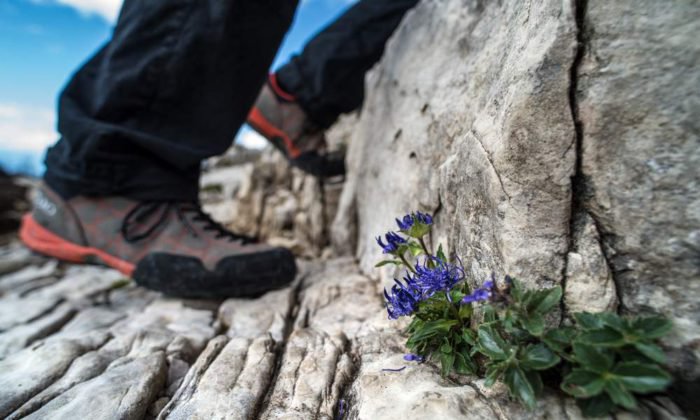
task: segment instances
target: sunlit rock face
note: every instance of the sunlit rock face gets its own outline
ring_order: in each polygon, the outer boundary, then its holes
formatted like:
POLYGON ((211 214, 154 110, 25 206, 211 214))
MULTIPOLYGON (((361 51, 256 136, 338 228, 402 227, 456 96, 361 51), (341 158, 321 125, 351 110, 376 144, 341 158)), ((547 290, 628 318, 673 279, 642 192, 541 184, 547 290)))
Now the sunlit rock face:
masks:
MULTIPOLYGON (((381 62, 366 80, 367 97, 350 143, 348 162, 350 172, 333 231, 357 230, 356 254, 363 272, 376 273, 372 267, 382 256, 373 238, 395 226, 393 218, 414 210, 435 213, 437 229, 432 242, 446 242, 450 251, 461 257, 474 285, 493 272, 513 275, 534 286, 564 286, 563 316, 575 311, 616 309, 625 314, 660 313, 672 318, 677 328, 664 344, 673 370, 687 381, 700 379, 700 189, 700 136, 698 95, 700 46, 693 38, 700 28, 700 7, 696 2, 598 1, 485 2, 481 1, 423 1, 406 19, 392 39, 381 62), (347 229, 353 214, 358 223, 347 229)), ((395 275, 386 267, 381 277, 386 282, 395 275)))
MULTIPOLYGON (((383 58, 366 78, 366 100, 358 115, 343 119, 327 134, 331 144, 348 144, 348 173, 344 183, 317 180, 289 167, 280 154, 237 152, 206 164, 201 200, 216 219, 236 230, 293 248, 300 257, 298 279, 290 286, 256 298, 200 301, 174 299, 134 286, 111 290, 122 275, 110 269, 60 263, 33 254, 16 244, 0 245, 0 418, 246 419, 332 419, 437 418, 497 419, 582 418, 576 402, 549 388, 530 412, 508 396, 503 386, 487 387, 476 377, 442 377, 436 364, 404 361, 407 319, 389 320, 379 291, 397 273, 372 267, 382 256, 374 237, 395 228, 394 219, 416 209, 436 216, 432 244, 443 242, 452 255, 460 256, 471 285, 479 284, 492 272, 517 276, 530 287, 564 286, 561 320, 576 311, 617 310, 624 314, 661 313, 673 319, 676 328, 663 345, 677 381, 669 394, 690 413, 699 412, 693 387, 700 376, 698 361, 700 214, 698 114, 700 5, 690 1, 515 1, 424 0, 408 15, 390 41, 383 58)), ((632 419, 684 418, 677 406, 666 395, 642 398, 638 411, 615 416, 632 419)))

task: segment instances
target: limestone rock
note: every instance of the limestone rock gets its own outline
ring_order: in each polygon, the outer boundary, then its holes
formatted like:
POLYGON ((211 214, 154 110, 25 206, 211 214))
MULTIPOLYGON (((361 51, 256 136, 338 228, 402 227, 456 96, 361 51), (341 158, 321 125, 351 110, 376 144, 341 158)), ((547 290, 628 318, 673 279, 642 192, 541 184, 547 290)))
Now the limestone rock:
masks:
POLYGON ((296 293, 294 286, 283 289, 269 292, 257 299, 227 299, 219 309, 219 320, 227 331, 228 337, 238 337, 252 339, 268 333, 276 342, 282 342, 287 329, 292 309, 295 304, 296 293))
POLYGON ((39 343, 11 355, 0 362, 0 417, 5 417, 24 402, 62 376, 74 360, 88 351, 95 349, 105 342, 107 338, 103 333, 74 340, 56 340, 45 343, 39 343))
POLYGON ((567 254, 566 281, 564 289, 565 294, 564 298, 567 309, 570 313, 582 311, 596 312, 613 311, 617 308, 617 293, 612 274, 600 243, 600 238, 593 220, 585 211, 574 223, 573 239, 573 249, 567 254))
MULTIPOLYGON (((348 175, 345 184, 317 180, 291 168, 280 154, 269 150, 259 154, 227 156, 204 165, 202 201, 216 219, 237 231, 291 247, 298 255, 314 258, 341 255, 346 257, 303 263, 295 285, 252 299, 230 299, 223 302, 174 300, 134 286, 110 290, 121 275, 110 269, 57 264, 13 246, 0 248, 0 394, 0 417, 231 419, 266 418, 332 419, 424 418, 577 419, 582 416, 574 401, 549 389, 532 412, 510 399, 502 384, 487 389, 480 378, 441 376, 435 364, 404 362, 406 320, 388 321, 381 294, 384 283, 398 273, 373 268, 382 255, 373 238, 394 227, 394 218, 417 209, 435 214, 436 228, 428 245, 444 242, 451 254, 460 256, 473 286, 492 271, 515 275, 533 287, 564 285, 563 316, 579 310, 618 309, 622 314, 661 313, 673 318, 676 328, 664 346, 678 379, 669 395, 684 404, 688 414, 697 412, 699 313, 700 190, 697 186, 700 150, 697 101, 700 6, 692 2, 542 0, 538 1, 423 0, 408 14, 388 44, 385 55, 366 79, 366 100, 359 115, 342 119, 328 135, 331 142, 348 143, 348 175)), ((683 414, 666 395, 644 397, 637 412, 615 415, 622 419, 683 418, 683 414)))
POLYGON ((334 388, 334 380, 340 380, 342 387, 350 376, 352 366, 348 362, 348 357, 343 354, 345 346, 345 337, 341 335, 333 337, 308 329, 294 331, 290 338, 281 361, 280 371, 275 381, 267 408, 261 415, 261 419, 333 419, 332 408, 336 399, 328 399, 339 396, 327 391, 334 388))
POLYGON ((35 341, 57 331, 71 319, 75 313, 75 309, 69 305, 65 304, 58 306, 48 314, 32 322, 18 326, 0 334, 0 360, 8 355, 18 351, 35 341))
MULTIPOLYGON (((462 257, 467 271, 478 283, 493 270, 501 274, 507 272, 533 284, 552 285, 560 282, 567 248, 571 195, 571 181, 575 164, 575 133, 569 105, 570 70, 576 51, 576 25, 572 1, 532 2, 526 6, 516 1, 484 2, 455 0, 445 2, 423 1, 409 14, 391 40, 380 65, 369 74, 366 83, 367 96, 348 155, 349 174, 358 222, 358 255, 362 269, 369 274, 382 255, 373 238, 394 227, 394 218, 418 209, 436 214, 437 236, 448 238, 447 248, 462 257)), ((353 219, 349 216, 338 216, 337 221, 353 219)), ((344 196, 343 203, 354 201, 344 196)))
POLYGON ((165 380, 166 368, 164 354, 161 352, 127 361, 123 360, 110 366, 103 374, 91 380, 79 384, 52 400, 35 412, 25 418, 29 419, 60 418, 89 418, 96 419, 117 418, 134 419, 143 417, 151 401, 157 394, 165 380))
POLYGON ((221 335, 212 341, 190 371, 170 404, 164 409, 159 418, 176 419, 245 419, 252 418, 266 391, 274 368, 274 341, 268 337, 261 337, 257 339, 237 338, 229 340, 221 335))
POLYGON ((589 2, 585 14, 583 33, 586 48, 580 65, 576 95, 579 119, 583 136, 581 147, 582 187, 586 206, 597 223, 620 295, 621 308, 628 313, 662 313, 672 318, 676 328, 667 345, 676 349, 672 354, 673 364, 679 374, 688 379, 700 379, 700 350, 697 345, 700 335, 700 191, 697 184, 700 177, 700 127, 697 116, 700 112, 697 90, 700 80, 697 63, 700 59, 700 45, 692 40, 700 29, 700 6, 697 2, 675 1, 665 3, 629 1, 589 2), (625 24, 619 24, 623 15, 625 24))
MULTIPOLYGON (((307 257, 319 257, 325 247, 330 244, 330 225, 335 215, 342 189, 342 179, 321 180, 290 166, 280 152, 268 147, 263 152, 250 156, 250 161, 237 160, 222 164, 220 159, 214 159, 202 176, 202 199, 205 209, 216 220, 238 233, 259 237, 273 244, 290 248, 296 255, 307 257)), ((343 150, 350 137, 355 116, 345 116, 325 135, 331 151, 343 150)))

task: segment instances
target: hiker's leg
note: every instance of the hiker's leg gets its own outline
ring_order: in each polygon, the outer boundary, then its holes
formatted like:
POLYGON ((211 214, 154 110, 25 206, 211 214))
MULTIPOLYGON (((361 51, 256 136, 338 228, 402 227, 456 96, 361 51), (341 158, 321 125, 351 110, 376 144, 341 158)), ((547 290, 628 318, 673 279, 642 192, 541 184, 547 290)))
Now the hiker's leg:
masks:
POLYGON ((416 4, 419 0, 361 0, 335 21, 316 35, 305 47, 301 55, 294 57, 276 73, 281 88, 293 94, 312 120, 323 127, 329 127, 341 113, 349 112, 360 107, 364 97, 364 75, 382 56, 386 42, 400 22, 406 12, 416 4))
POLYGON ((292 20, 298 0, 126 0, 111 40, 75 74, 61 94, 59 108, 59 129, 62 139, 47 152, 45 181, 65 198, 77 195, 120 195, 140 200, 167 199, 195 199, 197 194, 200 160, 225 151, 245 118, 261 86, 280 43, 292 20))

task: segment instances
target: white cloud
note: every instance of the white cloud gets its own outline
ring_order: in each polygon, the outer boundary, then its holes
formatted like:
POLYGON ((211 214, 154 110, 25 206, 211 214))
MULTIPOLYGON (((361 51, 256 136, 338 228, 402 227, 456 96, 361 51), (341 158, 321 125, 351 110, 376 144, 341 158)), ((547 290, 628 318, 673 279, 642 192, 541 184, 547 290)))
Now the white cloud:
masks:
POLYGON ((50 109, 29 107, 10 103, 0 103, 0 148, 15 150, 37 151, 41 151, 57 140, 58 135, 55 131, 55 123, 56 117, 54 111, 50 109))
POLYGON ((241 129, 236 137, 236 143, 245 147, 253 149, 261 149, 268 145, 268 141, 266 139, 250 128, 248 126, 244 125, 241 129))
POLYGON ((36 4, 59 4, 71 7, 75 9, 82 14, 86 16, 100 16, 110 23, 115 23, 123 0, 30 0, 36 4))

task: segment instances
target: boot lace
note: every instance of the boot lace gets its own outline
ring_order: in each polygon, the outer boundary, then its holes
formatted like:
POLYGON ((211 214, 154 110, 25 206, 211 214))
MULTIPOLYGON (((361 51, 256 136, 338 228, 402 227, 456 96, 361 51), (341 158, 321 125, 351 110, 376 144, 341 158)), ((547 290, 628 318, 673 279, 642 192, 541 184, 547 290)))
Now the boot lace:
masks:
POLYGON ((199 233, 192 227, 192 222, 202 223, 204 231, 214 231, 216 239, 227 239, 231 242, 240 242, 246 244, 257 242, 257 238, 235 233, 230 231, 214 220, 202 210, 200 205, 196 202, 168 201, 145 201, 138 204, 125 215, 121 227, 121 234, 127 242, 132 243, 144 239, 152 234, 166 222, 170 213, 174 212, 178 219, 193 236, 200 237, 199 233), (146 220, 155 220, 148 225, 143 225, 146 220), (194 213, 191 222, 186 215, 194 213), (137 226, 146 228, 142 230, 133 229, 137 226))

